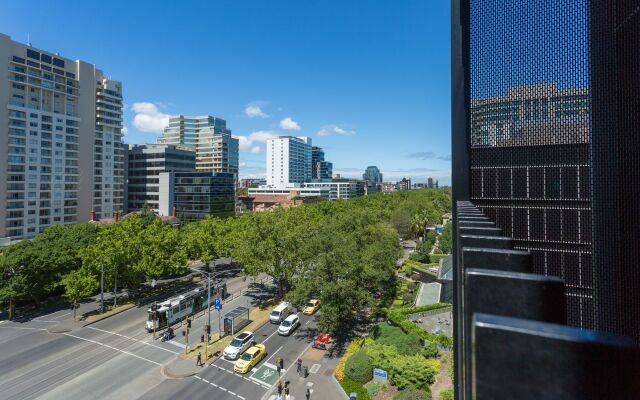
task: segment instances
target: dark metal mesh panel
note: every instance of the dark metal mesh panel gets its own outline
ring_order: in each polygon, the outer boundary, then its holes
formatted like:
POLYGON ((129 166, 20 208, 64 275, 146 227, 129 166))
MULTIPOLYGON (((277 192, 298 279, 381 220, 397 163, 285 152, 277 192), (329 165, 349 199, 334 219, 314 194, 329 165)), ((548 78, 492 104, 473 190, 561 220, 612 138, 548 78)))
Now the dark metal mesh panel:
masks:
POLYGON ((590 127, 589 55, 589 16, 587 0, 560 1, 554 0, 527 1, 471 0, 470 5, 470 127, 470 200, 481 208, 509 236, 513 237, 515 247, 532 251, 535 272, 562 277, 566 283, 567 310, 569 323, 581 327, 593 327, 595 314, 593 296, 594 281, 592 259, 589 143, 590 127))

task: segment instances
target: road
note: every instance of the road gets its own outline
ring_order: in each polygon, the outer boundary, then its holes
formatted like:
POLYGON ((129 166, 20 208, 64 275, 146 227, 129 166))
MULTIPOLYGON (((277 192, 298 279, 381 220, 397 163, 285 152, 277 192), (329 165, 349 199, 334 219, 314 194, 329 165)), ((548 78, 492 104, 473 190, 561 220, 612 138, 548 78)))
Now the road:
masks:
MULTIPOLYGON (((0 398, 5 399, 150 399, 190 398, 243 399, 259 399, 274 385, 275 358, 284 357, 285 368, 289 368, 310 343, 315 331, 313 319, 301 315, 302 325, 291 337, 281 337, 275 333, 277 325, 266 324, 256 332, 257 341, 266 343, 269 356, 254 369, 259 375, 240 376, 233 373, 233 362, 218 360, 194 377, 178 380, 167 379, 161 372, 161 366, 173 360, 182 350, 181 335, 172 343, 163 343, 144 330, 147 313, 147 306, 131 309, 91 325, 63 333, 48 333, 47 327, 73 317, 67 309, 22 322, 0 321, 0 398)), ((229 293, 244 289, 243 294, 224 304, 225 312, 239 305, 255 304, 274 290, 273 286, 261 286, 237 279, 228 282, 229 293)), ((190 340, 198 340, 207 315, 203 313, 194 321, 190 340)), ((217 330, 217 315, 212 311, 212 326, 217 330)))
POLYGON ((279 357, 283 358, 284 369, 296 368, 296 361, 310 345, 317 332, 315 324, 315 317, 304 316, 300 313, 301 325, 291 336, 285 337, 277 334, 277 325, 268 323, 255 332, 256 342, 266 344, 268 356, 244 376, 233 372, 234 361, 219 359, 207 367, 203 367, 201 372, 193 377, 180 380, 166 380, 149 391, 141 398, 150 400, 179 398, 194 399, 203 399, 258 400, 271 391, 278 381, 276 362, 279 357))

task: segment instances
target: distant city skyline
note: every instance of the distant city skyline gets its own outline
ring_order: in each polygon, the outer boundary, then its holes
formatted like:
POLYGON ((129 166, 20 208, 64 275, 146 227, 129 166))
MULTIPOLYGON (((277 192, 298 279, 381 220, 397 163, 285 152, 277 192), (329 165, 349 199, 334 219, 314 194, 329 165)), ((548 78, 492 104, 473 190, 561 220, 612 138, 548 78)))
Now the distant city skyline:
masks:
POLYGON ((385 2, 369 2, 366 8, 357 3, 327 2, 320 4, 286 1, 275 4, 256 2, 221 2, 192 4, 189 20, 176 20, 170 7, 149 7, 142 3, 113 1, 109 10, 120 10, 118 29, 111 30, 107 41, 104 36, 104 5, 90 2, 62 8, 45 1, 24 2, 9 0, 1 5, 0 20, 2 32, 23 43, 29 37, 34 46, 51 50, 98 65, 123 82, 125 142, 132 144, 155 143, 171 115, 212 115, 226 120, 228 127, 240 141, 240 178, 265 177, 265 140, 276 135, 310 136, 333 163, 333 173, 348 177, 361 177, 367 165, 378 165, 387 180, 399 180, 406 176, 419 183, 431 175, 443 184, 450 184, 450 71, 449 4, 445 2, 402 2, 391 7, 385 2), (173 21, 171 30, 156 21, 173 21), (60 29, 61 20, 75 21, 60 29), (211 15, 217 15, 215 29, 210 22, 211 15))

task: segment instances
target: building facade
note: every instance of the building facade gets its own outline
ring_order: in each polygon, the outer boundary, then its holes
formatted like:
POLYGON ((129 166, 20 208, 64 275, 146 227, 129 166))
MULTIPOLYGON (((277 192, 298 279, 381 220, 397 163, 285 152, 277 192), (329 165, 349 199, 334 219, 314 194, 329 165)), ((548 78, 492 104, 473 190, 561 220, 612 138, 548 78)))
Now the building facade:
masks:
POLYGON ((165 129, 162 137, 157 141, 161 144, 179 145, 194 151, 196 155, 196 169, 200 172, 221 172, 238 174, 239 162, 239 140, 231 136, 231 130, 227 129, 225 120, 214 116, 189 116, 179 115, 170 117, 169 124, 165 129))
POLYGON ((281 136, 267 140, 266 146, 267 150, 267 186, 276 187, 285 187, 291 184, 300 183, 311 180, 312 176, 312 138, 304 137, 281 136))
POLYGON ((594 327, 593 275, 592 261, 589 146, 589 93, 587 88, 559 89, 555 83, 510 87, 502 96, 480 97, 471 100, 470 114, 471 118, 470 147, 471 201, 482 209, 509 236, 513 237, 515 249, 529 250, 533 255, 534 272, 563 277, 567 284, 567 306, 571 324, 582 327, 594 327))
POLYGON ((166 172, 196 172, 196 157, 194 152, 186 148, 180 146, 160 144, 133 145, 128 151, 127 212, 139 211, 145 204, 162 215, 171 215, 161 213, 159 174, 166 172))
POLYGON ((318 189, 327 188, 329 191, 329 200, 340 200, 338 199, 346 200, 364 195, 365 193, 365 182, 361 180, 351 179, 333 179, 325 181, 317 180, 304 183, 304 187, 310 189, 318 189))
POLYGON ((363 175, 363 180, 373 184, 382 184, 383 180, 383 176, 377 166, 368 166, 365 171, 363 175))
POLYGON ((312 146, 312 179, 332 179, 332 172, 333 164, 330 162, 325 160, 325 154, 323 149, 317 146, 312 146))
POLYGON ((183 222, 189 222, 201 220, 209 216, 224 218, 235 215, 235 196, 236 176, 232 173, 188 172, 160 172, 159 177, 159 215, 172 215, 175 206, 175 216, 183 222))
POLYGON ((0 137, 7 145, 0 150, 0 193, 7 194, 0 197, 0 237, 6 241, 31 238, 53 224, 70 224, 88 221, 92 208, 98 217, 106 217, 123 211, 124 197, 124 165, 122 135, 122 83, 105 76, 95 65, 70 59, 14 41, 8 36, 0 34, 0 107, 6 111, 0 112, 0 137))

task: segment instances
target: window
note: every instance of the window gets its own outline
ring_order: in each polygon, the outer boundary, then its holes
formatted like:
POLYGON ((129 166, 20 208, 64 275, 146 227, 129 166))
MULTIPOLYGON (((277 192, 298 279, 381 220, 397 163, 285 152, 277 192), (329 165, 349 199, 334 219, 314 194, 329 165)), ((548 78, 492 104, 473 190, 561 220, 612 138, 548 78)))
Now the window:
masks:
POLYGON ((40 60, 43 62, 49 63, 49 65, 52 61, 52 57, 48 55, 44 54, 41 54, 41 56, 40 60))
POLYGON ((53 58, 53 65, 62 68, 66 67, 65 66, 64 60, 59 59, 57 58, 53 58))
POLYGON ((40 60, 40 53, 31 49, 27 49, 27 57, 30 58, 38 60, 40 60))

